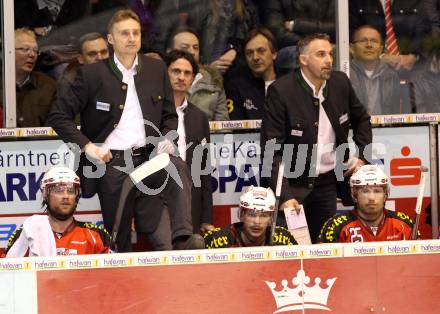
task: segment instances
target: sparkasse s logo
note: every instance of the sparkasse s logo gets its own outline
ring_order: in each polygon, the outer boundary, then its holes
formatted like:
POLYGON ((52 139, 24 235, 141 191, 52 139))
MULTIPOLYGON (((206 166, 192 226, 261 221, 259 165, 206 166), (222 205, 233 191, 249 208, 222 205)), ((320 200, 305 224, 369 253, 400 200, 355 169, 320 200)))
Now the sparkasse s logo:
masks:
POLYGON ((417 185, 420 183, 421 171, 422 162, 420 158, 414 157, 407 157, 411 154, 411 150, 407 145, 401 148, 401 153, 404 158, 395 158, 390 161, 390 170, 391 184, 395 186, 417 185))

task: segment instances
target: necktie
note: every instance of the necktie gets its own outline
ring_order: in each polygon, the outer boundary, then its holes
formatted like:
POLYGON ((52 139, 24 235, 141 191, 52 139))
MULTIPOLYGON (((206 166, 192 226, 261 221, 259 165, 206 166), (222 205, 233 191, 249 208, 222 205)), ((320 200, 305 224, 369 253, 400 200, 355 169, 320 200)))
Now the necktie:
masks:
POLYGON ((386 39, 386 45, 388 53, 392 55, 399 55, 399 49, 397 43, 396 36, 393 27, 391 13, 391 0, 385 0, 385 17, 386 39))

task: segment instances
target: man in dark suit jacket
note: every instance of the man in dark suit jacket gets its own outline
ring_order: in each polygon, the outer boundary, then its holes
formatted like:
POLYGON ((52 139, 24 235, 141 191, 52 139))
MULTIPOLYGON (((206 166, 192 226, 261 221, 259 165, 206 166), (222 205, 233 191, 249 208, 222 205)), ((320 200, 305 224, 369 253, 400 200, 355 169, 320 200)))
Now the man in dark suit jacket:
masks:
POLYGON ((194 105, 187 101, 186 94, 191 86, 195 76, 198 72, 198 65, 194 58, 190 53, 179 50, 172 50, 167 56, 166 62, 168 67, 168 72, 173 90, 176 109, 178 116, 178 128, 177 130, 179 134, 178 147, 180 157, 184 160, 191 171, 193 181, 192 186, 192 217, 194 232, 206 232, 213 229, 212 220, 212 197, 211 174, 201 174, 202 170, 206 170, 207 163, 210 162, 208 151, 208 145, 210 141, 210 136, 209 123, 206 114, 194 105))
MULTIPOLYGON (((122 183, 128 174, 118 167, 136 167, 148 159, 157 145, 157 152, 173 153, 174 147, 171 141, 167 139, 161 141, 160 137, 177 128, 177 118, 173 102, 173 96, 165 66, 163 62, 139 55, 141 33, 139 19, 135 13, 129 10, 122 10, 115 13, 110 21, 108 29, 108 40, 114 49, 114 54, 107 60, 81 67, 73 83, 65 82, 66 86, 61 86, 57 103, 49 116, 49 123, 66 143, 75 143, 87 156, 106 164, 105 173, 95 179, 85 174, 91 167, 80 167, 84 187, 84 194, 92 195, 97 192, 100 200, 105 227, 111 232, 115 221, 116 208, 121 192, 122 183), (81 131, 77 130, 73 119, 78 112, 81 116, 81 131)), ((171 156, 183 184, 180 188, 174 180, 168 179, 164 196, 171 213, 174 247, 178 249, 197 247, 197 240, 192 237, 190 185, 189 173, 179 158, 171 156)), ((132 216, 136 218, 138 226, 151 220, 159 221, 162 205, 152 209, 145 192, 133 189, 130 193, 126 203, 116 241, 119 251, 131 251, 130 234, 132 216)), ((152 190, 161 188, 168 174, 163 170, 149 177, 147 187, 152 190)), ((83 154, 79 166, 91 166, 83 154)), ((150 191, 152 195, 158 191, 150 191)))
POLYGON ((323 223, 335 213, 337 193, 345 201, 349 201, 349 189, 347 180, 343 181, 342 170, 347 169, 343 177, 348 178, 354 170, 370 160, 365 147, 372 142, 372 131, 369 116, 365 108, 358 100, 348 78, 342 72, 332 72, 333 50, 327 34, 312 34, 299 41, 297 48, 300 69, 276 80, 268 89, 262 128, 262 148, 264 152, 262 177, 271 177, 271 187, 275 190, 279 163, 283 157, 286 162, 286 173, 290 171, 288 179, 284 179, 280 200, 281 208, 288 207, 298 208, 299 203, 304 205, 312 241, 315 242, 323 223), (346 144, 350 125, 353 129, 353 137, 358 149, 358 158, 352 157, 349 161, 346 144), (264 145, 270 140, 282 145, 280 151, 276 151, 271 165, 267 161, 270 156, 269 145, 264 145), (348 159, 348 164, 343 165, 348 159))

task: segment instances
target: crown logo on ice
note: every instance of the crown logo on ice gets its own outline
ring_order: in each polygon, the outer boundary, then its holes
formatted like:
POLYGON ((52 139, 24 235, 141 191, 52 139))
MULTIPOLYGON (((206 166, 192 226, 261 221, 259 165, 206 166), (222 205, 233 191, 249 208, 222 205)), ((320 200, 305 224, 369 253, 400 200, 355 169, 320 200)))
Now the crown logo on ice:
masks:
POLYGON ((310 283, 310 277, 306 276, 304 270, 299 270, 296 277, 292 278, 293 288, 288 287, 288 280, 285 279, 281 281, 282 289, 278 291, 276 289, 277 285, 275 282, 265 281, 269 288, 270 288, 276 302, 277 310, 273 313, 277 313, 295 310, 310 309, 314 309, 331 310, 327 306, 327 302, 330 291, 337 278, 326 279, 327 288, 324 289, 320 287, 321 279, 317 276, 314 281, 315 285, 310 287, 306 285, 310 283))

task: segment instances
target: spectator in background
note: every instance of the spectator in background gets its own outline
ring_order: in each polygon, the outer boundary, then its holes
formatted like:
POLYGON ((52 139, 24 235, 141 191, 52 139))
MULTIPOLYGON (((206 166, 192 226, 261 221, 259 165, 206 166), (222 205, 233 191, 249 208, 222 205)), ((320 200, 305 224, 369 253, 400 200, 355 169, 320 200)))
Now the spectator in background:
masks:
POLYGON ((222 73, 226 73, 231 66, 241 48, 242 41, 248 32, 259 25, 258 13, 256 8, 251 0, 209 0, 209 10, 208 10, 202 24, 199 28, 202 35, 201 48, 202 62, 206 64, 211 64, 222 73))
POLYGON ((95 63, 101 60, 107 59, 109 56, 109 50, 107 41, 104 36, 96 32, 92 33, 88 33, 84 35, 79 38, 78 43, 79 55, 76 60, 68 65, 63 74, 63 78, 73 82, 77 72, 79 65, 90 64, 95 63))
POLYGON ((230 109, 230 118, 234 120, 257 119, 261 119, 267 89, 272 82, 276 79, 276 75, 274 63, 277 57, 277 51, 275 39, 271 32, 265 28, 256 28, 249 32, 243 42, 245 59, 248 66, 240 73, 232 77, 226 81, 225 88, 228 100, 228 106, 230 109))
POLYGON ((107 40, 99 33, 88 33, 79 38, 80 55, 78 58, 78 62, 81 64, 88 64, 95 63, 101 60, 107 59, 109 56, 109 50, 107 40))
POLYGON ((431 25, 426 13, 424 1, 416 0, 353 0, 349 2, 349 12, 350 32, 352 33, 359 27, 366 24, 371 25, 378 29, 384 39, 386 50, 382 60, 398 70, 412 71, 414 65, 421 56, 423 39, 431 33, 431 25), (389 10, 390 14, 384 14, 389 10))
POLYGON ((440 112, 440 53, 438 50, 430 54, 424 66, 423 71, 420 71, 416 74, 411 83, 414 89, 414 99, 417 113, 436 113, 440 112))
POLYGON ((90 0, 14 0, 15 23, 15 27, 18 28, 26 27, 34 30, 35 33, 40 36, 45 36, 55 27, 66 25, 83 17, 90 9, 90 0))
POLYGON ((144 51, 157 51, 163 53, 165 52, 167 40, 171 34, 172 30, 180 24, 178 11, 175 5, 175 1, 153 0, 130 0, 129 3, 130 8, 138 15, 141 22, 142 38, 142 43, 144 51))
POLYGON ((352 61, 350 64, 350 79, 357 96, 361 102, 366 106, 369 113, 374 115, 403 113, 400 107, 400 80, 397 72, 380 59, 384 47, 380 32, 372 26, 364 25, 355 30, 353 34, 350 49, 352 56, 352 61))
POLYGON ((208 120, 205 114, 188 100, 186 95, 198 71, 198 66, 196 61, 190 53, 179 50, 172 50, 167 56, 168 73, 173 91, 175 104, 179 122, 177 130, 179 137, 177 143, 180 157, 185 161, 193 176, 191 196, 192 204, 192 218, 194 233, 202 232, 202 234, 215 228, 212 224, 213 215, 212 210, 213 203, 212 198, 211 175, 201 175, 196 171, 192 171, 192 163, 201 163, 201 166, 196 166, 196 169, 205 169, 210 159, 208 153, 208 146, 210 142, 210 133, 208 120), (199 148, 203 148, 203 156, 202 151, 199 148))
POLYGON ((431 32, 432 36, 436 37, 440 37, 440 0, 425 0, 424 3, 426 10, 427 15, 431 25, 431 32))
POLYGON ((15 59, 16 81, 16 111, 17 127, 38 127, 45 126, 48 114, 52 104, 56 98, 56 92, 57 86, 56 81, 51 78, 47 75, 33 70, 35 66, 38 56, 38 47, 35 34, 30 29, 20 28, 15 31, 15 59))
POLYGON ((312 33, 326 33, 330 35, 331 42, 335 42, 335 0, 320 0, 310 1, 304 0, 300 1, 294 0, 268 0, 266 6, 266 24, 274 33, 278 43, 279 50, 277 63, 277 67, 284 72, 293 68, 296 66, 296 44, 300 38, 312 33))
POLYGON ((197 73, 191 87, 187 92, 189 101, 204 112, 207 116, 209 120, 221 121, 222 120, 229 120, 228 110, 226 106, 226 98, 223 86, 223 79, 221 75, 217 70, 210 66, 205 66, 200 64, 200 52, 199 39, 196 33, 187 27, 183 27, 177 29, 173 34, 170 41, 169 50, 176 49, 186 51, 190 53, 198 64, 199 68, 199 73, 197 73))

